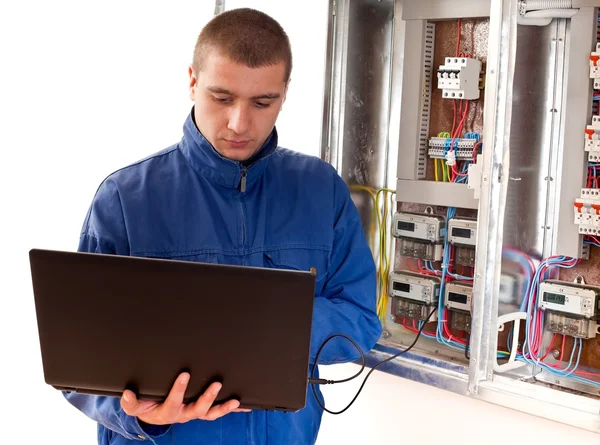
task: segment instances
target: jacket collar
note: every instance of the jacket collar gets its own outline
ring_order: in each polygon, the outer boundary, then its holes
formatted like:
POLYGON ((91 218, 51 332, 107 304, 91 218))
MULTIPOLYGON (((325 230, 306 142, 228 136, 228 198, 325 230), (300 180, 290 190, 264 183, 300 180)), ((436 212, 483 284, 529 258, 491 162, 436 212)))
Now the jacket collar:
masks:
POLYGON ((230 160, 220 155, 206 138, 199 131, 194 121, 192 107, 192 111, 185 121, 183 128, 183 137, 178 147, 188 162, 197 172, 218 184, 230 188, 235 188, 243 192, 242 179, 242 174, 245 173, 245 189, 250 188, 262 175, 267 164, 266 159, 277 149, 278 137, 275 128, 257 153, 247 161, 241 162, 230 160))

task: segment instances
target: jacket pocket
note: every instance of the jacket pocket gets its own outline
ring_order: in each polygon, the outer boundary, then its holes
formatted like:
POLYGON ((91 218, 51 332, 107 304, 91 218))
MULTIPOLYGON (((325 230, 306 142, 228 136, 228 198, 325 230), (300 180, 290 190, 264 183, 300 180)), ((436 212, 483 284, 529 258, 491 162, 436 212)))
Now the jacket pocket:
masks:
POLYGON ((310 271, 314 269, 317 283, 321 281, 327 276, 329 257, 329 251, 324 249, 312 248, 283 248, 270 250, 264 252, 264 266, 271 268, 292 270, 305 271, 310 271))
POLYGON ((190 253, 168 252, 154 252, 152 253, 143 253, 135 254, 134 256, 149 258, 162 259, 182 261, 197 262, 202 263, 221 263, 220 259, 218 254, 210 253, 190 253))

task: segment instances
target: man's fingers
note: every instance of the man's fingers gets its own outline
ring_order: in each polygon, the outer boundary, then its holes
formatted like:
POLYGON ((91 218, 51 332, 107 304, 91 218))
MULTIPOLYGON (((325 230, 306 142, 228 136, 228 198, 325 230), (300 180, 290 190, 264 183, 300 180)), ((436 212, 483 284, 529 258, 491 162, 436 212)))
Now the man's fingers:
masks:
POLYGON ((210 409, 203 418, 205 420, 213 421, 230 413, 235 411, 240 405, 239 401, 235 400, 231 400, 223 404, 215 406, 210 409))
POLYGON ((125 413, 131 416, 137 416, 141 410, 141 406, 137 399, 136 394, 129 390, 125 390, 121 398, 121 407, 125 413))
POLYGON ((194 403, 187 406, 185 416, 190 419, 195 418, 204 418, 213 404, 220 391, 223 385, 217 382, 210 385, 206 391, 194 403))
POLYGON ((236 409, 231 412, 238 413, 248 413, 252 411, 253 410, 247 409, 236 409))
POLYGON ((183 405, 183 401, 185 393, 190 377, 189 373, 184 372, 180 374, 170 390, 167 398, 161 406, 160 413, 161 417, 168 423, 174 422, 181 412, 183 405))

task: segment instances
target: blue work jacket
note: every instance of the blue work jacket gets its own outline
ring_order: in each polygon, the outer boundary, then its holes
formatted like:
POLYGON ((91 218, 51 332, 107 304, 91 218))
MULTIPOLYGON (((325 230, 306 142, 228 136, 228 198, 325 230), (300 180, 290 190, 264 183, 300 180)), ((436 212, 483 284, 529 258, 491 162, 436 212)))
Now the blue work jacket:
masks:
MULTIPOLYGON (((288 269, 317 270, 310 356, 311 365, 323 340, 333 334, 344 334, 354 339, 366 353, 379 339, 382 329, 376 313, 376 283, 374 262, 364 234, 359 215, 346 185, 331 165, 316 158, 278 147, 275 128, 259 152, 249 162, 241 163, 221 157, 197 129, 192 112, 185 121, 182 139, 175 145, 109 175, 97 190, 83 224, 78 251, 288 269)), ((232 413, 214 421, 197 420, 182 424, 143 429, 135 418, 124 413, 117 397, 93 396, 74 393, 63 393, 70 403, 98 423, 98 443, 120 445, 143 441, 156 444, 255 445, 306 445, 315 443, 322 417, 322 411, 309 388, 306 407, 295 413, 269 412, 255 410, 249 413, 232 413)), ((342 339, 335 339, 323 351, 318 364, 342 363, 358 359, 359 354, 350 343, 342 339)))

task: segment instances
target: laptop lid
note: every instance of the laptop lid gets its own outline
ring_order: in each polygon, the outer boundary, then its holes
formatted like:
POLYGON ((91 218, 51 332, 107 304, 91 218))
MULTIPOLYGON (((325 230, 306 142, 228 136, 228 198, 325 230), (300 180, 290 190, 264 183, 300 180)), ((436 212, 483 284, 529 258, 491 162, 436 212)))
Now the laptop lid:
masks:
POLYGON ((219 381, 223 384, 217 403, 233 398, 240 400, 241 408, 296 411, 304 407, 306 402, 311 327, 315 284, 315 277, 309 272, 259 268, 99 254, 31 249, 30 264, 45 382, 60 390, 120 397, 126 388, 134 391, 141 399, 164 400, 180 372, 188 371, 191 375, 184 401, 189 403, 201 395, 212 382, 219 381))

